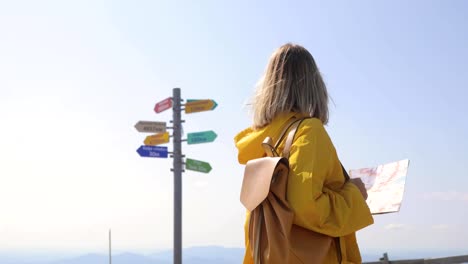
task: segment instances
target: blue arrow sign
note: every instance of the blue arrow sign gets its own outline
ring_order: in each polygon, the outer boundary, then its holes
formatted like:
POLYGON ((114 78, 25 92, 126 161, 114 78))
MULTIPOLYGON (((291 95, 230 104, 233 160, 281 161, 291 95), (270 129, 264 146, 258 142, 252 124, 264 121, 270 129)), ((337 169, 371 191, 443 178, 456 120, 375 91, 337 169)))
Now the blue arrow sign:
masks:
POLYGON ((168 156, 168 149, 167 147, 155 146, 150 146, 142 145, 137 149, 137 153, 142 157, 164 158, 167 158, 168 156))

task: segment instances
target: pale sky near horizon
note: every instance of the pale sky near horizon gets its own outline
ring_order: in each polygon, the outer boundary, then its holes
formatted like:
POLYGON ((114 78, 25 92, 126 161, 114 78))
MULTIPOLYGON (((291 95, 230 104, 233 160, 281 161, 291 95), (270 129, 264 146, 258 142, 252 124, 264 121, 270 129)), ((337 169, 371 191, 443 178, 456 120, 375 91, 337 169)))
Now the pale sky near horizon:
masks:
POLYGON ((183 217, 184 247, 202 245, 243 246, 244 210, 239 201, 242 167, 238 164, 233 139, 236 133, 251 124, 246 104, 273 50, 288 41, 304 45, 314 56, 323 74, 332 98, 330 123, 327 129, 345 166, 349 168, 367 167, 407 158, 411 160, 403 205, 399 213, 374 217, 376 224, 358 233, 362 250, 433 249, 468 249, 468 229, 465 224, 468 213, 468 124, 467 120, 468 46, 468 1, 452 1, 273 1, 85 1, 0 1, 0 251, 41 251, 106 252, 108 228, 113 229, 113 243, 116 250, 146 252, 172 247, 172 188, 171 159, 142 159, 136 152, 146 135, 137 132, 133 126, 139 120, 170 121, 171 111, 156 115, 153 111, 154 104, 172 95, 172 87, 181 87, 183 99, 213 98, 220 105, 213 111, 184 116, 184 133, 211 130, 219 135, 214 143, 182 147, 187 157, 210 162, 213 169, 208 175, 189 171, 183 175, 183 217))

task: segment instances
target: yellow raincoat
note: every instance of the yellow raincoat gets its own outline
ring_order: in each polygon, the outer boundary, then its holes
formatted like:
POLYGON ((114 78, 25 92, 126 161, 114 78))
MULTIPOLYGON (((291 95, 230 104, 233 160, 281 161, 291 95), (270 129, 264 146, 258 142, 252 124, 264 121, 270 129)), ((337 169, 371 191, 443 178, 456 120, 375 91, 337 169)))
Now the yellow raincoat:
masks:
MULTIPOLYGON (((358 188, 353 183, 346 183, 340 163, 335 148, 322 123, 319 119, 313 118, 304 120, 297 131, 290 153, 289 161, 291 170, 288 178, 287 199, 295 213, 294 224, 321 233, 334 237, 340 237, 340 242, 342 257, 342 263, 361 263, 361 257, 355 236, 355 232, 374 223, 369 209, 358 188)), ((249 128, 240 132, 234 139, 239 152, 238 159, 241 164, 245 164, 249 160, 262 157, 264 153, 260 143, 269 135, 275 142, 287 120, 294 116, 302 117, 294 113, 280 115, 270 124, 262 129, 256 130, 249 128)), ((245 225, 245 244, 246 250, 243 264, 253 264, 248 238, 247 221, 245 225)), ((325 263, 337 263, 336 245, 331 245, 325 263)), ((283 146, 279 146, 281 151, 283 146)), ((249 216, 247 212, 247 220, 249 216)))

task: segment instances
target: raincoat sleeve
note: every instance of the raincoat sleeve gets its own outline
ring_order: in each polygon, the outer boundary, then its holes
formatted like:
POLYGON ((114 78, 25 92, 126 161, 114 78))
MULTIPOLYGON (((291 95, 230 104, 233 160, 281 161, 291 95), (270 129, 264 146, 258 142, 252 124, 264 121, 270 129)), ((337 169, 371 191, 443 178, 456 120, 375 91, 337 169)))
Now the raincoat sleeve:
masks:
POLYGON ((332 142, 319 119, 306 119, 298 130, 293 144, 291 148, 289 161, 291 170, 289 177, 287 197, 290 205, 295 213, 295 224, 313 231, 335 237, 348 235, 373 223, 373 218, 367 205, 358 188, 350 182, 345 183, 341 165, 332 142))

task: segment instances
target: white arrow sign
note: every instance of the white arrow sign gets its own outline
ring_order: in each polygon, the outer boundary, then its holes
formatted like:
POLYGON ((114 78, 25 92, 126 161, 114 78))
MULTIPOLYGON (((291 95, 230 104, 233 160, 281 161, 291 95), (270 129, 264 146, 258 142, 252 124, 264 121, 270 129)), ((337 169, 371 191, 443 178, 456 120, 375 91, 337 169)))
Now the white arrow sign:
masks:
POLYGON ((135 128, 139 131, 137 132, 148 133, 162 133, 166 132, 166 122, 162 122, 144 121, 139 121, 136 125, 135 123, 135 128))

